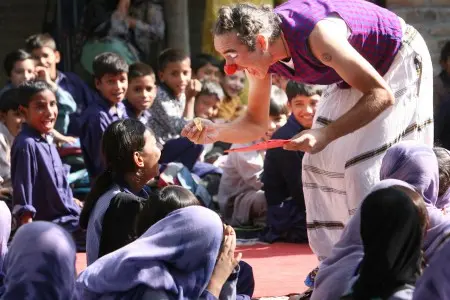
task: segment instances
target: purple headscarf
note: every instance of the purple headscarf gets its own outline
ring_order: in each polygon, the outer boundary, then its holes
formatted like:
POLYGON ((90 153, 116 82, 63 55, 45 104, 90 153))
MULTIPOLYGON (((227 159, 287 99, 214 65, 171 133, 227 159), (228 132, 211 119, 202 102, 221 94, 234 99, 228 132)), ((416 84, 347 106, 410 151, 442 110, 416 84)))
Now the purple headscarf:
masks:
MULTIPOLYGON (((444 235, 450 231, 450 217, 446 216, 435 206, 438 198, 438 183, 439 175, 437 159, 431 147, 411 141, 405 141, 395 145, 388 150, 383 159, 380 174, 381 182, 373 187, 372 191, 382 188, 379 186, 388 187, 394 185, 400 185, 415 189, 423 197, 426 204, 430 222, 430 226, 425 236, 424 245, 425 255, 427 259, 431 258, 444 235)), ((315 288, 311 300, 324 300, 339 299, 346 290, 351 279, 358 265, 364 254, 360 233, 360 208, 350 220, 346 226, 340 239, 333 248, 331 256, 322 262, 315 281, 315 288)), ((446 206, 450 199, 442 199, 442 205, 446 206)))
POLYGON ((448 266, 450 262, 450 243, 448 240, 431 260, 429 266, 425 270, 423 274, 416 283, 416 287, 413 296, 413 300, 434 299, 450 299, 450 286, 448 283, 449 274, 448 270, 448 266))
POLYGON ((4 201, 0 201, 0 273, 4 273, 3 263, 8 250, 7 245, 10 236, 11 230, 11 215, 10 211, 8 207, 4 201))
POLYGON ((99 259, 87 268, 78 278, 77 285, 84 300, 95 299, 128 299, 133 298, 123 294, 127 292, 132 293, 134 289, 145 286, 155 291, 163 291, 171 295, 176 299, 198 299, 206 288, 212 274, 216 262, 223 238, 223 225, 218 215, 214 212, 204 207, 198 206, 192 206, 174 211, 153 226, 137 240, 126 246, 99 259))
POLYGON ((21 226, 14 237, 4 263, 5 267, 4 293, 1 299, 64 299, 73 300, 78 299, 75 288, 75 283, 76 271, 75 267, 76 251, 72 237, 59 226, 50 222, 37 221, 21 226))

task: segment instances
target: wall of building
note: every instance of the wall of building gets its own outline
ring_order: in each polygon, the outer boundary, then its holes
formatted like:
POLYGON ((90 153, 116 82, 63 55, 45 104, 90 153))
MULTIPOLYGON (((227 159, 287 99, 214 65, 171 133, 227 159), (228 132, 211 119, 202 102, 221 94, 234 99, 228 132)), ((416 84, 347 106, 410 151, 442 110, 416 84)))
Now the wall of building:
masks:
POLYGON ((423 36, 428 46, 433 62, 434 71, 436 75, 440 71, 439 58, 441 49, 445 42, 450 40, 450 0, 387 0, 387 7, 396 13, 408 23, 414 26, 423 36))

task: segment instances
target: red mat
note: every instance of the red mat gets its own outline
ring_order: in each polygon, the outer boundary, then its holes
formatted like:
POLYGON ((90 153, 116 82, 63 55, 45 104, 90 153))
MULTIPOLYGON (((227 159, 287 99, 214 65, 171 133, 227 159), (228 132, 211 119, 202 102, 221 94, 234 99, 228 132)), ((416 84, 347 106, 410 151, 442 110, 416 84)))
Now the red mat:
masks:
MULTIPOLYGON (((277 243, 276 244, 266 245, 261 244, 249 246, 244 246, 238 247, 238 252, 242 252, 244 260, 252 266, 254 273, 256 283, 254 297, 283 296, 293 293, 299 293, 306 289, 303 282, 309 272, 318 265, 316 257, 312 253, 308 245, 277 243)), ((77 268, 78 272, 82 271, 86 265, 86 257, 84 253, 77 253, 77 268)))

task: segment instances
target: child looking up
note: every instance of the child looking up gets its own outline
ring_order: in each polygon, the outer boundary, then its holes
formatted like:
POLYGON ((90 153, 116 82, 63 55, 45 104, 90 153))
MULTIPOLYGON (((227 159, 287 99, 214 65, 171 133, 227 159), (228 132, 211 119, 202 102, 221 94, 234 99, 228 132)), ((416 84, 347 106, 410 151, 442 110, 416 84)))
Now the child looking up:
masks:
POLYGON ((134 219, 140 211, 143 203, 138 197, 148 199, 148 193, 144 188, 147 182, 159 174, 159 167, 158 163, 160 152, 153 133, 149 130, 140 121, 133 119, 117 120, 109 126, 104 133, 102 141, 102 154, 107 167, 98 177, 93 186, 91 191, 86 200, 80 219, 80 223, 83 228, 87 228, 87 263, 91 264, 101 255, 110 252, 111 248, 118 247, 118 242, 126 241, 131 242, 134 237, 134 219), (109 222, 111 217, 115 217, 116 222, 109 222))
POLYGON ((13 216, 18 219, 20 225, 36 220, 50 221, 63 227, 75 236, 81 248, 85 239, 78 225, 79 220, 80 208, 73 196, 67 178, 69 169, 63 165, 55 146, 48 142, 48 137, 55 124, 58 112, 55 92, 49 83, 41 81, 28 81, 19 86, 18 93, 19 109, 25 119, 21 132, 15 139, 11 152, 11 176, 13 188, 13 216))
POLYGON ((130 65, 128 75, 129 84, 124 104, 129 118, 134 118, 140 120, 145 126, 148 123, 151 115, 149 111, 150 107, 152 106, 156 96, 157 91, 155 74, 152 68, 146 64, 138 62, 130 65))
POLYGON ((84 111, 82 121, 82 129, 80 137, 81 146, 87 170, 92 180, 104 171, 105 167, 101 160, 101 142, 103 133, 109 125, 115 121, 122 119, 127 118, 125 107, 122 102, 128 89, 128 73, 129 69, 127 64, 119 55, 112 53, 102 53, 95 58, 93 65, 95 84, 98 94, 97 99, 84 111))
POLYGON ((223 61, 220 67, 221 75, 221 79, 220 81, 226 96, 223 102, 219 105, 218 118, 226 121, 230 121, 238 117, 243 111, 244 107, 241 100, 240 95, 244 88, 246 79, 244 71, 240 70, 231 75, 226 75, 224 71, 225 61, 223 61))

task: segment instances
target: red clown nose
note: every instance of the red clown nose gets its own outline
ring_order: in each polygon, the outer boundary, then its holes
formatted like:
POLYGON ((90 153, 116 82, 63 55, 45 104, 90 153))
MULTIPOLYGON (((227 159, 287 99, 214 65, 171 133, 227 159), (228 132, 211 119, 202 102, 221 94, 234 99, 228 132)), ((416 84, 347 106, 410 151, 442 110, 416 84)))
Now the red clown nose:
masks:
POLYGON ((229 64, 231 65, 226 65, 224 66, 224 70, 227 75, 231 75, 235 73, 237 71, 238 67, 236 64, 229 64))

